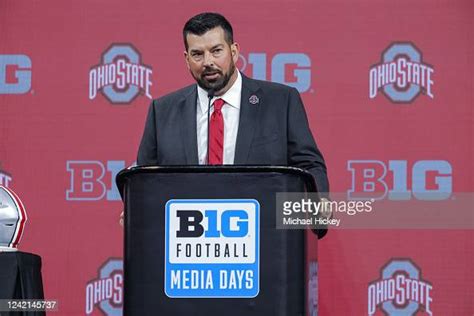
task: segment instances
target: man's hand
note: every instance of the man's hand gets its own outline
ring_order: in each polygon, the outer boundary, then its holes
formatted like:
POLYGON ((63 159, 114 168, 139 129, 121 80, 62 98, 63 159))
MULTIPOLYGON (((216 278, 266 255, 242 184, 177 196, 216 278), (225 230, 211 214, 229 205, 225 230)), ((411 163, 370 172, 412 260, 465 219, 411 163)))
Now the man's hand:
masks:
POLYGON ((323 205, 322 206, 320 214, 322 218, 324 218, 328 219, 332 218, 332 210, 330 204, 330 200, 329 200, 326 198, 322 197, 319 202, 323 205))
POLYGON ((124 220, 124 211, 122 211, 120 215, 119 223, 121 227, 122 226, 123 228, 124 220))

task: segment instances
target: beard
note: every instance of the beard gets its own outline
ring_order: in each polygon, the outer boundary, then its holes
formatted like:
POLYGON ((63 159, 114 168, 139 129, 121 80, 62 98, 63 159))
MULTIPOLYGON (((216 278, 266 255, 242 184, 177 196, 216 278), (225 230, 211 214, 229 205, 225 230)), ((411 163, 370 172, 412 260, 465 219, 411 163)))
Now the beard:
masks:
POLYGON ((221 71, 217 69, 211 68, 206 68, 200 76, 196 76, 191 72, 192 75, 200 87, 207 91, 212 89, 216 92, 220 91, 226 87, 236 69, 235 65, 232 61, 229 71, 225 74, 221 71), (215 79, 209 80, 204 77, 208 74, 213 74, 218 72, 219 76, 215 79))

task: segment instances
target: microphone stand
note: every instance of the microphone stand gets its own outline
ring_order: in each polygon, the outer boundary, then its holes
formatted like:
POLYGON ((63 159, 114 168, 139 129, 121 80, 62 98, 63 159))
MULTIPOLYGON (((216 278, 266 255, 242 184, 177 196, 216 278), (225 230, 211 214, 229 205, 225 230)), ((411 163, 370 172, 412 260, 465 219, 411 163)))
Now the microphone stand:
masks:
POLYGON ((210 117, 211 101, 214 96, 215 91, 212 89, 211 88, 208 92, 208 103, 207 122, 207 165, 209 165, 209 151, 210 147, 209 143, 210 137, 210 117))

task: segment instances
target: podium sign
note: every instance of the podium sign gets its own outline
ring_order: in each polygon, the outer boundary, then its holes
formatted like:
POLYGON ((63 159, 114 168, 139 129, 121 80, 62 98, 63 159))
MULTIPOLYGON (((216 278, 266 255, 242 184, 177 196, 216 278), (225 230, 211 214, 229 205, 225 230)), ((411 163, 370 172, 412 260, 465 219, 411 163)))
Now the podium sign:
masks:
POLYGON ((165 292, 168 297, 187 297, 191 298, 208 297, 228 297, 241 298, 257 296, 259 289, 259 203, 255 200, 170 200, 166 205, 165 282, 165 292))

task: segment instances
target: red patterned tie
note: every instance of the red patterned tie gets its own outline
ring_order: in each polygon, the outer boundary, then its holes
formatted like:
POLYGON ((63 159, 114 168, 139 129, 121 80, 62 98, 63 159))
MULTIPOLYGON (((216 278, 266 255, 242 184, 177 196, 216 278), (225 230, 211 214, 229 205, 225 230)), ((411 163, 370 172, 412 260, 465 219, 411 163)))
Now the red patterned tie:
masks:
POLYGON ((223 165, 223 155, 224 133, 224 122, 221 110, 225 102, 223 99, 216 99, 213 104, 214 106, 214 111, 211 116, 209 129, 209 165, 223 165))

